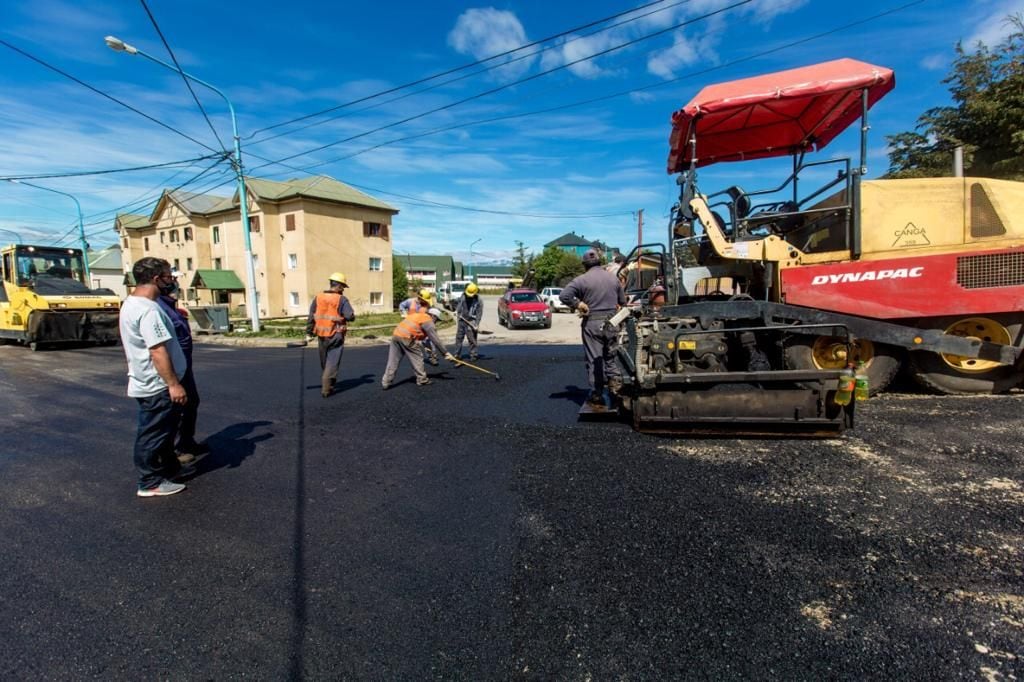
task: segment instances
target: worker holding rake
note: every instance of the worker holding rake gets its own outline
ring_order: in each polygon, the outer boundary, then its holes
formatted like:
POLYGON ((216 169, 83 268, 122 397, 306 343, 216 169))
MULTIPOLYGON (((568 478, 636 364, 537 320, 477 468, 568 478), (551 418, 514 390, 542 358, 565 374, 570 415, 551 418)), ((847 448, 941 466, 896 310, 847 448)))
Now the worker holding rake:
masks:
POLYGON ((478 294, 478 286, 474 283, 470 283, 466 288, 455 309, 455 315, 457 319, 457 326, 454 355, 461 360, 463 339, 465 338, 468 343, 470 360, 478 360, 478 333, 483 314, 483 303, 478 294))

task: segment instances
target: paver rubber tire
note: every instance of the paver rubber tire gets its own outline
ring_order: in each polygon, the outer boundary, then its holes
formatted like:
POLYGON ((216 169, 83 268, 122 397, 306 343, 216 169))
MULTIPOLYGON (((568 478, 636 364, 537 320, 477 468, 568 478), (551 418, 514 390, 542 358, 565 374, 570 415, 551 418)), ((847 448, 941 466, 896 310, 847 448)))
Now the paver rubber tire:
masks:
MULTIPOLYGON (((846 367, 850 359, 834 356, 827 350, 837 344, 845 346, 845 342, 837 337, 821 337, 805 336, 792 338, 787 344, 784 351, 786 367, 790 369, 842 369, 846 367)), ((897 374, 902 362, 903 352, 898 348, 891 346, 863 341, 855 350, 854 362, 863 359, 868 377, 870 395, 874 395, 884 390, 897 374)))
MULTIPOLYGON (((997 394, 1006 392, 1024 382, 1024 360, 1015 366, 1001 365, 992 362, 922 351, 914 351, 909 354, 911 375, 918 384, 936 393, 952 395, 997 394)), ((1013 344, 1019 347, 1023 344, 1024 315, 1018 314, 995 314, 972 317, 956 317, 940 318, 927 321, 928 327, 941 330, 947 333, 974 337, 1001 344, 1013 344)))

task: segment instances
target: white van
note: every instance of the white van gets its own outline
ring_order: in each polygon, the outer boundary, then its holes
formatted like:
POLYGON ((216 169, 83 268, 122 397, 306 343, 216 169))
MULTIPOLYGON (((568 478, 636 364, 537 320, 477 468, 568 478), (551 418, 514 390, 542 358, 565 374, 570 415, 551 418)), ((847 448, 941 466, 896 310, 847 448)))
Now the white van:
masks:
POLYGON ((454 310, 462 296, 467 286, 473 282, 470 280, 453 280, 443 284, 438 296, 438 302, 443 306, 449 310, 454 310))

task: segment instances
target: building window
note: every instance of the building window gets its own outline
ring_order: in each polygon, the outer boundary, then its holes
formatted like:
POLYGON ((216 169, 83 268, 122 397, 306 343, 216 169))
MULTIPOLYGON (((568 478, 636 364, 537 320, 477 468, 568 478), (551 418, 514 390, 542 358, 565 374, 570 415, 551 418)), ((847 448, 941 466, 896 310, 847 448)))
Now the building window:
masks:
POLYGON ((179 259, 173 259, 173 270, 177 272, 180 272, 180 264, 179 259))
POLYGON ((127 238, 124 238, 122 242, 122 248, 126 250, 129 248, 129 242, 127 238))
POLYGON ((370 306, 383 306, 383 292, 370 292, 369 294, 370 306))
POLYGON ((297 254, 288 254, 287 259, 288 257, 288 269, 293 270, 297 269, 298 265, 297 254))
POLYGON ((148 251, 150 247, 149 244, 149 238, 147 237, 143 239, 144 243, 144 251, 148 251))
POLYGON ((222 268, 222 259, 220 258, 215 258, 213 262, 214 264, 214 269, 217 270, 221 270, 222 268))
POLYGON ((382 259, 378 257, 369 257, 369 271, 382 271, 382 259))
POLYGON ((189 241, 193 240, 193 231, 191 227, 185 227, 183 231, 185 241, 189 241))
POLYGON ((295 214, 287 214, 285 217, 285 227, 286 231, 295 231, 296 227, 295 214))
POLYGON ((249 228, 250 232, 260 232, 260 220, 259 216, 250 216, 249 219, 249 228))
POLYGON ((290 292, 289 297, 289 303, 290 307, 297 307, 300 305, 299 298, 299 292, 290 292))
POLYGON ((189 272, 193 270, 193 259, 191 258, 187 258, 186 261, 186 268, 189 272))
POLYGON ((220 230, 219 226, 212 226, 212 241, 215 245, 220 243, 220 230))
POLYGON ((252 254, 252 260, 253 268, 254 270, 258 270, 259 266, 259 258, 258 254, 252 254))
POLYGON ((178 231, 176 229, 169 231, 169 241, 170 243, 174 243, 178 241, 178 231))
POLYGON ((159 234, 160 243, 163 244, 165 241, 165 234, 162 230, 159 234))
POLYGON ((197 301, 198 299, 197 288, 188 288, 186 291, 186 299, 188 300, 197 301))
POLYGON ((377 237, 387 239, 388 235, 388 225, 377 223, 363 222, 363 233, 364 237, 377 237))

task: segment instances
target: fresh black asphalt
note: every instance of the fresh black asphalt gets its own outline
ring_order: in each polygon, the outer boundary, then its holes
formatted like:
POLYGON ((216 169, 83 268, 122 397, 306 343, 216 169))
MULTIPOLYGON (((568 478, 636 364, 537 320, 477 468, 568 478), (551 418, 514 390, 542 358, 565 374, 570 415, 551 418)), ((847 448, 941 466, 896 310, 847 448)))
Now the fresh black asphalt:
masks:
POLYGON ((199 429, 214 449, 185 493, 169 498, 137 499, 130 454, 136 404, 125 396, 124 358, 119 347, 45 351, 0 346, 0 407, 5 433, 0 469, 0 679, 879 679, 1015 679, 1024 674, 1024 545, 1024 470, 1020 448, 1022 396, 943 398, 900 392, 879 396, 859 410, 857 428, 834 440, 691 440, 639 435, 623 424, 578 423, 575 416, 586 384, 578 346, 492 346, 480 364, 501 374, 502 382, 465 368, 432 368, 433 385, 416 387, 405 364, 393 389, 380 391, 385 346, 347 349, 336 395, 321 399, 315 350, 200 346, 195 355, 202 401, 199 429))

